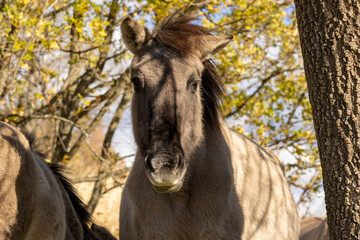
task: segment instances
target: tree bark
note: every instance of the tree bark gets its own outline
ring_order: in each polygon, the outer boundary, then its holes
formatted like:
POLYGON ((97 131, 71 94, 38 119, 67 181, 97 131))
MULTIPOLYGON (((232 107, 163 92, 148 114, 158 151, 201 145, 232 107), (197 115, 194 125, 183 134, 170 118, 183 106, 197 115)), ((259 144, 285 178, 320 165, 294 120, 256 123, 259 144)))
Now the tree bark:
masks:
POLYGON ((360 148, 360 117, 359 113, 360 101, 360 0, 337 0, 329 1, 295 0, 297 19, 309 96, 312 107, 314 123, 319 150, 323 174, 326 208, 328 217, 329 233, 330 239, 360 239, 360 164, 359 160, 360 148))

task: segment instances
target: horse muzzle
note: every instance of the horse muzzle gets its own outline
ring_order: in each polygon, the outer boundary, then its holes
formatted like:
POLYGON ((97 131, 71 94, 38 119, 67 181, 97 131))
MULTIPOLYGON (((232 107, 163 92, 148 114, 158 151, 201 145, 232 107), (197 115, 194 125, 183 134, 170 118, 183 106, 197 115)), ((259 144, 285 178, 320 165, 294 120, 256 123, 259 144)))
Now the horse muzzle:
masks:
POLYGON ((165 193, 176 192, 180 190, 182 186, 183 179, 183 175, 184 167, 183 158, 181 154, 176 154, 172 155, 168 154, 158 154, 154 155, 148 155, 145 159, 145 163, 146 173, 153 187, 157 192, 161 193, 165 193))

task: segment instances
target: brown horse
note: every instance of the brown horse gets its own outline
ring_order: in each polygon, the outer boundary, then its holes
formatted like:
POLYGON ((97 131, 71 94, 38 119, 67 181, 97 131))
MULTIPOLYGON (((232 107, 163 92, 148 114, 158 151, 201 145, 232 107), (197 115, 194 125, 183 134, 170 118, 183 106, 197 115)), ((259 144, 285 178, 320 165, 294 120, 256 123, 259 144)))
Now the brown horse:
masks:
POLYGON ((62 169, 59 165, 51 164, 47 164, 44 160, 44 155, 35 150, 35 145, 34 138, 29 135, 26 136, 15 128, 5 123, 0 122, 0 237, 3 240, 7 239, 16 240, 22 239, 31 240, 99 240, 103 239, 112 240, 116 239, 105 229, 97 225, 93 224, 91 230, 87 225, 92 223, 91 216, 86 209, 85 205, 78 197, 69 181, 62 173, 62 169))
POLYGON ((126 46, 134 55, 131 65, 131 80, 134 86, 134 94, 132 102, 132 111, 133 131, 138 148, 133 166, 123 191, 120 214, 120 240, 151 239, 192 239, 257 239, 285 240, 298 239, 299 224, 296 208, 285 178, 282 163, 272 152, 263 148, 244 136, 228 128, 222 120, 218 112, 219 99, 223 92, 223 86, 214 65, 209 59, 211 55, 219 51, 231 41, 231 36, 218 37, 211 35, 207 29, 190 23, 195 19, 174 14, 165 19, 158 28, 151 32, 130 17, 124 18, 121 27, 123 40, 126 46))
POLYGON ((328 229, 327 222, 327 218, 321 217, 323 218, 317 217, 312 217, 310 218, 306 218, 301 220, 300 240, 329 240, 328 229))

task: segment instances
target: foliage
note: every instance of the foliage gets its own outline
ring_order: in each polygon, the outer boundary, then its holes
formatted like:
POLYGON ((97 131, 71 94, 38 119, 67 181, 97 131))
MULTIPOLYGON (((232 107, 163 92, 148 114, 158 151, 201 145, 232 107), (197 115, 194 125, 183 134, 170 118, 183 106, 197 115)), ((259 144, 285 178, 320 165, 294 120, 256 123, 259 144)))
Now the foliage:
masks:
POLYGON ((128 89, 128 71, 125 71, 129 61, 129 55, 124 49, 118 33, 122 15, 130 14, 147 25, 151 29, 169 13, 178 10, 190 14, 194 13, 198 15, 202 24, 211 29, 217 34, 230 34, 234 36, 232 43, 215 57, 220 72, 226 84, 227 95, 222 104, 224 118, 235 129, 249 136, 262 145, 277 150, 287 150, 294 156, 295 160, 289 160, 286 166, 289 182, 293 187, 303 189, 297 203, 303 203, 319 190, 321 179, 316 142, 312 124, 311 108, 308 99, 304 74, 302 70, 299 41, 294 18, 294 10, 292 1, 252 0, 166 1, 153 0, 143 1, 125 1, 107 0, 101 1, 81 0, 77 1, 61 0, 33 1, 26 0, 0 1, 0 119, 19 125, 26 125, 38 118, 51 120, 51 133, 55 132, 48 143, 53 152, 53 161, 69 161, 86 141, 87 135, 97 128, 112 105, 117 104, 115 116, 107 127, 101 154, 95 154, 96 159, 110 161, 109 154, 112 137, 124 110, 128 105, 131 93, 128 89), (308 175, 310 168, 313 175, 312 179, 305 179, 300 175, 308 175))

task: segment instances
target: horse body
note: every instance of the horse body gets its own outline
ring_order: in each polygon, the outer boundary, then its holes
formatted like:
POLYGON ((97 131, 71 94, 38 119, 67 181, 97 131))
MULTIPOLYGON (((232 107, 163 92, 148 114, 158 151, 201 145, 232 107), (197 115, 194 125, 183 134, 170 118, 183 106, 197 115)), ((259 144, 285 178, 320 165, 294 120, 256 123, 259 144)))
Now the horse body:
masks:
POLYGON ((209 138, 205 146, 200 147, 197 154, 195 154, 193 164, 190 168, 182 190, 177 193, 166 193, 160 194, 154 191, 144 173, 143 157, 138 153, 124 190, 122 198, 120 215, 120 239, 243 239, 298 239, 297 215, 291 195, 287 188, 286 182, 280 160, 272 154, 245 137, 223 126, 223 138, 209 138))
MULTIPOLYGON (((75 211, 72 209, 66 212, 66 203, 70 205, 64 197, 57 181, 44 166, 37 154, 31 151, 27 139, 16 129, 5 124, 1 123, 0 127, 1 137, 1 161, 2 171, 1 196, 5 199, 1 201, 0 211, 7 214, 1 214, 0 237, 2 239, 65 239, 65 236, 71 239, 82 239, 82 232, 78 231, 66 232, 66 213, 71 215, 70 218, 77 219, 75 211)), ((72 229, 82 229, 79 221, 74 220, 72 229)))
POLYGON ((0 122, 0 213, 0 239, 9 239, 16 240, 20 239, 29 240, 81 240, 85 239, 92 240, 101 240, 87 226, 91 217, 65 177, 61 174, 59 166, 55 165, 48 166, 41 154, 33 150, 27 138, 17 129, 7 124, 0 122))
POLYGON ((131 66, 132 81, 135 89, 132 106, 133 131, 138 148, 133 166, 123 191, 120 213, 120 240, 151 239, 192 239, 270 239, 285 240, 298 239, 298 220, 296 208, 285 178, 282 163, 271 151, 264 149, 244 136, 229 129, 217 114, 217 98, 221 93, 221 81, 208 57, 222 48, 230 41, 230 37, 216 37, 209 34, 206 29, 188 23, 192 19, 184 18, 176 19, 173 14, 161 24, 161 28, 151 32, 130 18, 125 18, 121 26, 123 39, 127 47, 135 54, 131 66))

